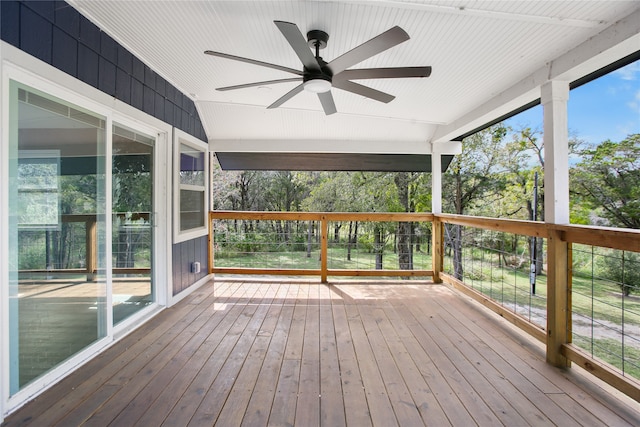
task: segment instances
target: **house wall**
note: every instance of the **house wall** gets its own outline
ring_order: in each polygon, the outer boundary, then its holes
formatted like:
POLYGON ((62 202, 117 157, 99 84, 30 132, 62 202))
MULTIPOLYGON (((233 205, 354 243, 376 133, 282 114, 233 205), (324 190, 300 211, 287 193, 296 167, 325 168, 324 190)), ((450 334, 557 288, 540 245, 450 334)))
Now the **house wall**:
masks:
MULTIPOLYGON (((64 1, 2 1, 0 3, 0 39, 68 74, 127 104, 206 142, 206 135, 193 100, 188 97, 64 1)), ((173 245, 173 296, 205 276, 208 269, 208 260, 205 237, 173 245), (201 263, 201 274, 190 273, 190 264, 193 260, 201 263)))
POLYGON ((179 243, 174 245, 172 266, 173 264, 173 295, 175 296, 196 282, 208 275, 208 255, 207 250, 208 240, 207 236, 194 239, 179 243), (194 260, 200 261, 201 269, 200 273, 191 273, 191 262, 194 260))

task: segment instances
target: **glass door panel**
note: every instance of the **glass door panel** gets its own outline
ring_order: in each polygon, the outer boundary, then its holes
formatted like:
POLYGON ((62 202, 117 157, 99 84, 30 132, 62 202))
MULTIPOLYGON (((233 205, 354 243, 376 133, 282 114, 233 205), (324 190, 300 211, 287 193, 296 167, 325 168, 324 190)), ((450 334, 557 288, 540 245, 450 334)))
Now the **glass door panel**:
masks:
POLYGON ((154 302, 154 291, 152 270, 153 258, 153 212, 154 148, 155 139, 121 125, 113 125, 113 144, 112 189, 113 197, 112 252, 113 280, 112 284, 113 310, 113 322, 116 324, 154 302))
POLYGON ((9 198, 9 321, 10 393, 14 394, 26 385, 107 334, 105 299, 106 295, 105 210, 105 118, 62 100, 12 81, 10 85, 9 198))

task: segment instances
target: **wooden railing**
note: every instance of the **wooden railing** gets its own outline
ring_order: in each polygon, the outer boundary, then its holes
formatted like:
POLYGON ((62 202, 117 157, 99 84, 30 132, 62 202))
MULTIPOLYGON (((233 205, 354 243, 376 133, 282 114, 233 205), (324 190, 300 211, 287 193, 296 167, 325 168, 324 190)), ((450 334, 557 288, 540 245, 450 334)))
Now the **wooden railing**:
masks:
POLYGON ((451 275, 440 274, 444 281, 490 308, 539 340, 546 344, 547 361, 555 366, 568 368, 572 362, 640 402, 640 381, 632 377, 624 375, 611 365, 595 357, 571 342, 572 330, 572 309, 571 296, 572 262, 571 249, 573 244, 581 244, 640 253, 640 230, 623 229, 588 226, 550 224, 534 222, 443 214, 434 217, 434 230, 438 223, 458 225, 547 239, 547 324, 545 329, 541 329, 517 314, 511 312, 465 284, 451 275))
MULTIPOLYGON (((303 212, 249 212, 227 211, 211 211, 210 216, 210 223, 214 220, 253 220, 264 221, 268 220, 279 221, 318 221, 320 225, 320 269, 314 269, 294 268, 296 269, 268 268, 216 267, 211 249, 209 263, 211 273, 278 275, 319 275, 321 282, 326 283, 329 276, 392 277, 433 277, 433 270, 413 269, 381 269, 377 270, 363 269, 333 269, 328 267, 328 222, 335 221, 380 222, 433 222, 433 214, 403 213, 325 213, 303 212)), ((210 249, 214 242, 213 227, 210 227, 210 249)))
MULTIPOLYGON (((64 214, 60 217, 62 223, 85 223, 85 268, 79 268, 38 269, 20 270, 20 273, 33 273, 54 275, 55 274, 86 274, 88 281, 95 281, 98 270, 98 262, 97 253, 98 249, 97 230, 97 216, 94 214, 64 214)), ((113 274, 150 274, 150 268, 112 268, 113 274)), ((150 222, 151 214, 147 212, 139 212, 131 214, 134 219, 144 219, 150 222)), ((113 215, 122 217, 126 214, 120 213, 116 213, 113 215)))
POLYGON ((545 344, 547 349, 547 361, 555 366, 568 367, 573 362, 640 402, 640 382, 605 362, 598 359, 572 343, 571 296, 572 261, 571 254, 572 244, 582 244, 634 252, 640 252, 640 231, 587 226, 559 225, 536 222, 442 214, 418 213, 353 213, 257 212, 215 211, 210 213, 210 237, 209 264, 211 273, 298 275, 318 275, 323 283, 330 276, 431 276, 434 283, 445 282, 485 305, 545 344), (445 245, 444 232, 445 224, 450 224, 546 239, 547 253, 547 290, 546 327, 541 327, 500 304, 451 275, 443 272, 443 266, 445 245), (212 247, 214 243, 212 220, 246 220, 319 221, 321 233, 321 264, 319 269, 281 269, 216 267, 212 247), (432 270, 340 270, 327 268, 328 226, 329 221, 385 221, 430 222, 432 233, 432 270))

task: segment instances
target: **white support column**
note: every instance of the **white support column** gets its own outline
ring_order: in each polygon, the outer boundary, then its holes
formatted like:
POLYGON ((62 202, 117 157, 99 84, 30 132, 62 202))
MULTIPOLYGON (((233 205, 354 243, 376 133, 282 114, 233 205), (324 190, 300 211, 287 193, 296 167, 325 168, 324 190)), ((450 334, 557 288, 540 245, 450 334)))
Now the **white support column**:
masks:
MULTIPOLYGON (((560 81, 550 81, 541 87, 541 101, 543 106, 544 124, 544 152, 545 222, 556 224, 569 224, 569 180, 567 104, 569 92, 569 83, 560 81)), ((571 308, 569 295, 570 283, 569 269, 571 265, 569 246, 558 230, 550 230, 547 242, 547 347, 547 361, 557 367, 569 367, 570 363, 562 352, 563 346, 571 341, 571 308)))
POLYGON ((432 186, 432 213, 437 214, 442 213, 442 166, 441 155, 438 151, 434 150, 431 155, 432 186))
POLYGON ((557 81, 549 81, 541 87, 541 102, 543 106, 544 137, 544 152, 545 222, 557 224, 569 224, 569 176, 567 103, 569 95, 569 82, 557 81))

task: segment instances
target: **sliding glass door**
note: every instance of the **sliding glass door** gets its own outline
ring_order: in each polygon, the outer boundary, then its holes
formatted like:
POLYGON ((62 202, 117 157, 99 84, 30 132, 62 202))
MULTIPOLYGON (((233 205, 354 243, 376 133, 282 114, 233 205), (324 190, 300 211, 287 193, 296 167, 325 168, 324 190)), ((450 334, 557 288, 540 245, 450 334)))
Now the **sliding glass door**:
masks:
POLYGON ((9 389, 11 397, 65 363, 72 364, 99 348, 105 341, 84 354, 79 354, 120 328, 125 328, 145 315, 143 310, 157 302, 156 277, 154 273, 156 237, 154 195, 157 179, 155 168, 158 158, 157 138, 153 132, 122 124, 102 115, 18 82, 9 81, 9 196, 8 323, 9 389))
POLYGON ((10 87, 9 208, 9 325, 10 393, 15 392, 107 334, 106 279, 106 144, 105 117, 23 85, 11 81, 10 87))
POLYGON ((154 150, 155 138, 118 124, 113 125, 112 149, 112 209, 113 213, 112 230, 113 302, 113 321, 115 325, 154 302, 154 293, 152 269, 153 264, 154 232, 153 222, 154 150))

